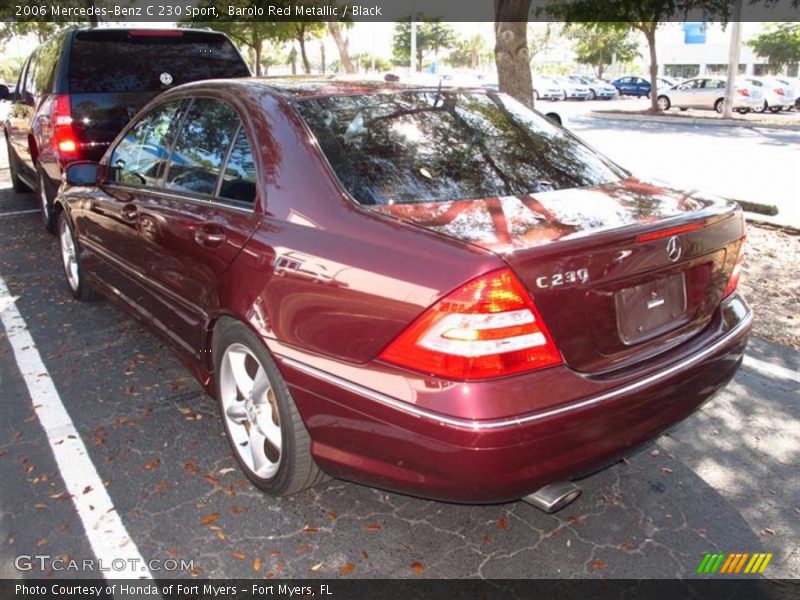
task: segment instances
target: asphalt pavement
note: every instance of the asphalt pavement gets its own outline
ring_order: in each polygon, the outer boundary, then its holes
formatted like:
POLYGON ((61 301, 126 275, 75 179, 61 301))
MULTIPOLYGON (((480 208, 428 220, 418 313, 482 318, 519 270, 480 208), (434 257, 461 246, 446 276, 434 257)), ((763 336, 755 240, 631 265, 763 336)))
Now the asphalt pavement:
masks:
POLYGON ((150 563, 153 576, 252 577, 550 578, 607 577, 648 578, 692 577, 706 552, 774 552, 765 578, 800 578, 800 443, 797 351, 753 338, 746 363, 730 386, 680 426, 637 455, 580 482, 584 495, 557 515, 547 515, 522 502, 490 506, 464 506, 427 501, 333 480, 290 498, 276 499, 262 495, 241 475, 227 445, 215 405, 160 340, 106 300, 79 304, 68 294, 61 270, 57 240, 42 229, 33 196, 10 191, 5 158, 0 156, 0 281, 9 291, 0 297, 0 494, 0 577, 97 576, 97 571, 53 573, 50 566, 21 572, 17 556, 39 554, 89 560, 101 551, 111 554, 136 551, 150 563), (49 412, 59 405, 71 427, 43 427, 43 403, 49 412), (189 562, 176 570, 155 572, 170 559, 189 562), (126 537, 115 547, 108 541, 121 530, 126 537), (84 465, 77 474, 70 455, 84 465))
MULTIPOLYGON (((537 109, 544 112, 554 111, 563 116, 567 127, 602 152, 639 177, 661 180, 686 189, 696 189, 732 199, 777 206, 780 212, 775 217, 757 216, 758 220, 800 229, 800 179, 797 175, 798 153, 800 146, 800 130, 785 130, 759 126, 724 127, 713 123, 695 124, 682 122, 677 118, 670 122, 638 122, 592 117, 590 113, 595 110, 628 109, 632 106, 645 110, 650 102, 645 99, 626 98, 621 100, 585 102, 539 102, 537 109)), ((773 116, 800 125, 800 114, 794 111, 773 116)))

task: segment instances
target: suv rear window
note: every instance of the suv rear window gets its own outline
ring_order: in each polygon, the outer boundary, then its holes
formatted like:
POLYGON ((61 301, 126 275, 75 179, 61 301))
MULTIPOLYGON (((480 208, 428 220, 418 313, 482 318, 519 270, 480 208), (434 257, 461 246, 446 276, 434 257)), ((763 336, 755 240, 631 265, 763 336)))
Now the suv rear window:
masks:
POLYGON ((353 96, 336 96, 303 100, 296 103, 297 109, 316 137, 331 166, 346 189, 358 202, 365 205, 430 202, 521 195, 567 188, 590 186, 616 181, 626 174, 572 136, 511 98, 502 94, 452 91, 425 91, 353 96))
POLYGON ((170 87, 184 83, 211 78, 246 77, 251 74, 231 42, 223 35, 198 32, 176 32, 167 30, 162 33, 149 31, 138 34, 126 31, 92 32, 76 32, 72 45, 69 66, 69 85, 71 93, 152 92, 166 87, 160 78, 166 73, 171 77, 170 87))

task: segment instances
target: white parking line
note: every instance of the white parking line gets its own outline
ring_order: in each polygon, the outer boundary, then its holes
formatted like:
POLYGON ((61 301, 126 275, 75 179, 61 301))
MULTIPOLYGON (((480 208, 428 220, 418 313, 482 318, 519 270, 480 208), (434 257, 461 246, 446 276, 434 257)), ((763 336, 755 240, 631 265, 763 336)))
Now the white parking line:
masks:
POLYGON ((39 209, 28 209, 26 210, 16 211, 0 213, 0 218, 5 217, 11 216, 15 216, 27 214, 31 214, 40 212, 39 209))
POLYGON ((38 419, 47 437, 58 467, 85 531, 86 536, 97 558, 103 560, 105 579, 151 579, 152 575, 121 520, 94 465, 88 455, 86 448, 61 400, 23 319, 2 277, 0 277, 0 317, 20 371, 24 379, 38 419), (124 569, 115 569, 124 564, 124 569))
POLYGON ((766 377, 786 380, 800 384, 800 371, 791 369, 755 358, 749 355, 745 355, 743 363, 743 367, 766 377))

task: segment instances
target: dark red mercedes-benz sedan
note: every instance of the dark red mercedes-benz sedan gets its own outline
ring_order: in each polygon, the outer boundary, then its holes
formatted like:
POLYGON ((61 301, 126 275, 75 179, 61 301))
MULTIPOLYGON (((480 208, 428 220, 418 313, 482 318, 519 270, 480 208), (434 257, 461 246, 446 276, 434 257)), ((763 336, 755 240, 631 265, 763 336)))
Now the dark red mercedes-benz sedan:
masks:
POLYGON ((508 97, 491 91, 403 87, 382 82, 247 79, 204 82, 177 87, 153 100, 118 137, 99 164, 78 163, 70 167, 57 202, 63 263, 70 291, 83 300, 100 291, 158 331, 219 403, 227 436, 241 467, 256 485, 270 494, 292 494, 329 475, 418 496, 455 502, 488 503, 525 499, 547 510, 558 509, 579 493, 570 481, 614 462, 687 417, 727 383, 740 365, 751 325, 751 310, 736 291, 745 233, 741 209, 728 201, 637 179, 567 132, 508 97))

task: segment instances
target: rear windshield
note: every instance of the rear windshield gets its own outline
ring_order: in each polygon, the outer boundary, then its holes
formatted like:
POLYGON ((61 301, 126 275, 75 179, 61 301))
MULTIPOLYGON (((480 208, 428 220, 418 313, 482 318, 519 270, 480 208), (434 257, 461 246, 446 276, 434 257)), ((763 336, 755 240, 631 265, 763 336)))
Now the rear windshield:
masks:
POLYGON ((77 32, 73 41, 69 66, 69 84, 71 93, 152 92, 184 83, 205 79, 250 76, 249 72, 241 57, 228 39, 221 35, 189 32, 167 36, 155 34, 133 35, 127 32, 77 32))
POLYGON ((596 185, 618 180, 624 173, 569 134, 509 97, 502 94, 452 91, 431 91, 355 96, 337 96, 302 100, 297 103, 297 109, 315 135, 330 164, 347 191, 360 203, 366 205, 401 204, 498 197, 596 185))

